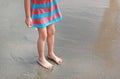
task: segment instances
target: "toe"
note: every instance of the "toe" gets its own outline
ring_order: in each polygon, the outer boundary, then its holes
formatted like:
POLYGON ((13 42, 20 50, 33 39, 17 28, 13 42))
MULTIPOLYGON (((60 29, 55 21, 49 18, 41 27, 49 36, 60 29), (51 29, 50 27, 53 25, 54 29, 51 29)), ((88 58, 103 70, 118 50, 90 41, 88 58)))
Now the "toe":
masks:
POLYGON ((58 64, 62 64, 62 59, 59 59, 58 64))
POLYGON ((47 68, 50 69, 54 68, 53 67, 53 65, 51 65, 47 68))

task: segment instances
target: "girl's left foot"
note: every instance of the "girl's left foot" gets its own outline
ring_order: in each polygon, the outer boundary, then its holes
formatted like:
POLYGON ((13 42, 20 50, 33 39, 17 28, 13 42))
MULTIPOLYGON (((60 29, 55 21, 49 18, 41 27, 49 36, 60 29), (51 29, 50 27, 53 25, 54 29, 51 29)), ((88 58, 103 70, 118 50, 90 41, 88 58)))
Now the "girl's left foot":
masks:
POLYGON ((53 61, 59 65, 62 64, 62 59, 58 57, 54 54, 50 55, 48 55, 48 58, 53 61))

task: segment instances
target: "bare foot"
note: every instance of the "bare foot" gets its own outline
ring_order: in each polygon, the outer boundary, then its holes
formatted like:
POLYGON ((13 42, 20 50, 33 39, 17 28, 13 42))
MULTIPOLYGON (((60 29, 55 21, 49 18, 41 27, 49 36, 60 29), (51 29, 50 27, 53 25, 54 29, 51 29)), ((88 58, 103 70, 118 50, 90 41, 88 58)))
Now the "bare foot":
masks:
POLYGON ((58 57, 54 54, 50 55, 48 55, 48 58, 52 60, 59 65, 62 64, 62 59, 58 57))
POLYGON ((49 63, 46 59, 41 59, 43 60, 39 59, 38 58, 38 62, 37 60, 38 64, 39 64, 45 68, 48 69, 52 69, 53 67, 53 65, 49 63))

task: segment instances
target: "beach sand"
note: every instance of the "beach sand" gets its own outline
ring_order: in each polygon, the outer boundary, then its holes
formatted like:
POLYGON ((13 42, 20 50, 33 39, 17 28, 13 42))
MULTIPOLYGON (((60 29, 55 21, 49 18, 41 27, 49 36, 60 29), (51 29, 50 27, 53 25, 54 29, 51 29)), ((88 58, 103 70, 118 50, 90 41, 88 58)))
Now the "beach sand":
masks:
MULTIPOLYGON (((120 24, 120 0, 74 0, 76 1, 70 0, 58 0, 63 16, 63 20, 59 22, 56 23, 55 52, 55 53, 63 59, 63 64, 61 65, 57 65, 53 62, 49 60, 48 61, 55 65, 53 70, 47 70, 40 66, 36 63, 38 55, 37 50, 36 43, 37 37, 38 35, 36 30, 31 28, 27 28, 25 25, 24 21, 25 17, 24 11, 23 0, 11 0, 13 1, 8 0, 4 1, 5 0, 0 0, 0 79, 120 79, 120 24)), ((46 45, 45 51, 45 55, 47 55, 47 47, 46 45)))

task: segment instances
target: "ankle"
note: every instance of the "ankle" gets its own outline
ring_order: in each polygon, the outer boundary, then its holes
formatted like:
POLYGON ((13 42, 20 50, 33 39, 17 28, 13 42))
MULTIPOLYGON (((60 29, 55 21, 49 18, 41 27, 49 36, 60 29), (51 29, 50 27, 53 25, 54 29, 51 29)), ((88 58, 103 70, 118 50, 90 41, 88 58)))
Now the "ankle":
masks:
POLYGON ((55 52, 53 51, 48 50, 48 54, 53 54, 55 52))
POLYGON ((45 60, 45 57, 39 57, 38 59, 41 61, 45 60))
POLYGON ((51 58, 52 56, 52 58, 56 56, 54 53, 50 53, 52 54, 47 54, 49 55, 47 56, 51 58))
POLYGON ((48 52, 48 56, 53 56, 55 54, 52 52, 48 52))

